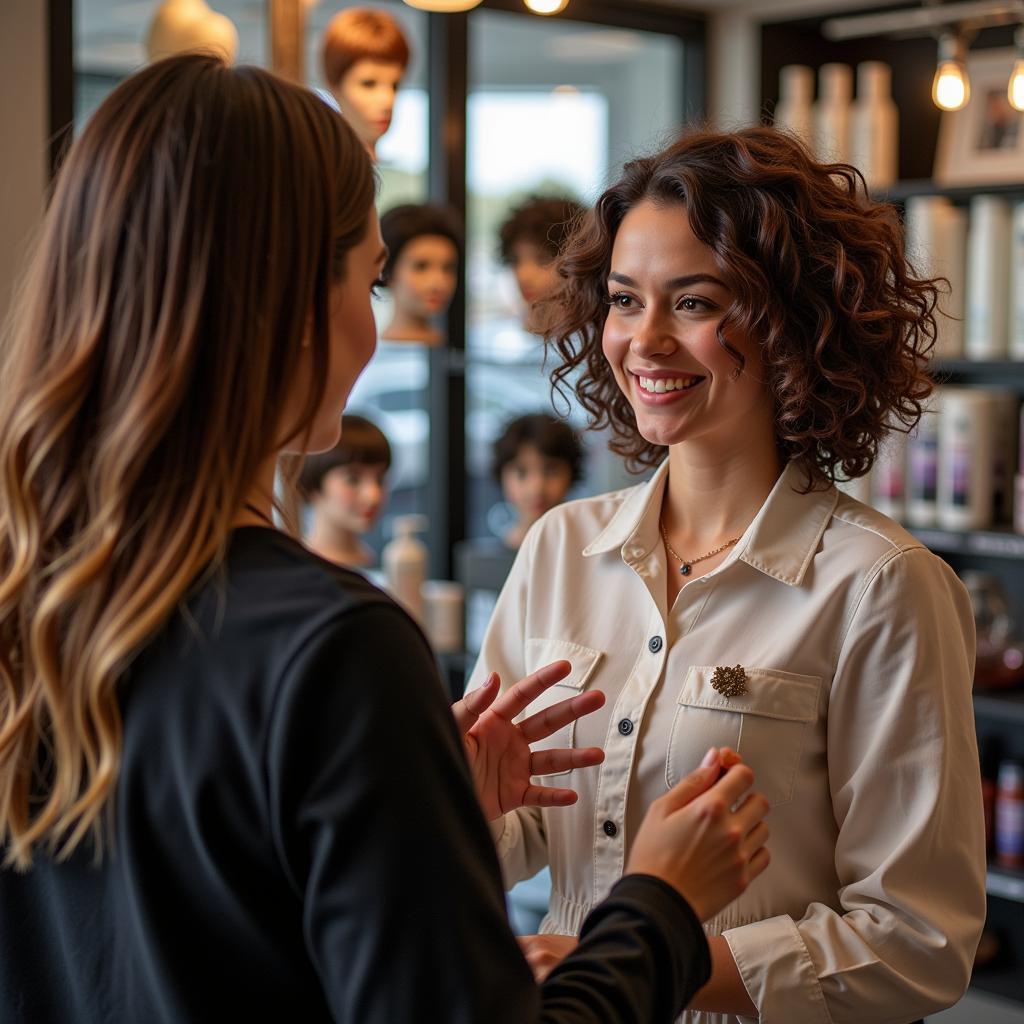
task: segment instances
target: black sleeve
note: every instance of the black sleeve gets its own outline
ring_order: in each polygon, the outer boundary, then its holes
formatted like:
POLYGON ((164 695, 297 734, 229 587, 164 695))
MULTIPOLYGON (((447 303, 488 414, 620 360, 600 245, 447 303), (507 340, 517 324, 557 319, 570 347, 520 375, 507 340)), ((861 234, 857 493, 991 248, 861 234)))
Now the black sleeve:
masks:
POLYGON ((499 867, 491 836, 478 807, 461 744, 426 641, 401 610, 382 603, 342 613, 319 630, 294 661, 278 695, 267 745, 267 772, 272 832, 285 870, 302 903, 305 942, 335 1020, 349 1024, 401 1024, 429 1019, 460 1023, 521 1024, 534 1020, 584 1022, 671 1020, 706 978, 707 950, 702 931, 683 900, 656 879, 627 878, 587 920, 580 949, 538 990, 508 924, 499 867))

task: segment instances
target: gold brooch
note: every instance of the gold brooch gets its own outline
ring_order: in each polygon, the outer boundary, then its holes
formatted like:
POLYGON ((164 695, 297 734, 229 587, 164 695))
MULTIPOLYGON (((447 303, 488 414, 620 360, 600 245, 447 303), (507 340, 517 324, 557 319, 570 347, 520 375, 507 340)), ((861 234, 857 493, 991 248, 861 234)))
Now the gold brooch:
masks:
POLYGON ((711 684, 713 689, 728 699, 732 697, 746 694, 748 690, 746 685, 747 677, 744 669, 740 664, 733 667, 716 667, 713 674, 711 684))

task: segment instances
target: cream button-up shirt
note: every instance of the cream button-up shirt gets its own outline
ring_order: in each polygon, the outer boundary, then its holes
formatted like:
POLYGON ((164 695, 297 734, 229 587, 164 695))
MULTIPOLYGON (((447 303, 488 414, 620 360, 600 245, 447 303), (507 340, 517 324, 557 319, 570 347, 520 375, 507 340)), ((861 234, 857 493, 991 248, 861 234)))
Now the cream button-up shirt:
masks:
MULTIPOLYGON (((509 886, 550 863, 554 891, 542 931, 573 934, 622 873, 632 840, 650 802, 696 767, 709 746, 732 746, 743 756, 771 804, 771 866, 735 902, 706 925, 709 935, 724 935, 764 1024, 904 1024, 955 1002, 965 989, 985 915, 985 851, 979 768, 971 697, 975 627, 966 591, 949 567, 891 520, 832 488, 800 494, 804 473, 790 464, 736 547, 718 568, 684 586, 671 609, 667 607, 666 564, 658 523, 668 464, 645 485, 560 506, 531 530, 499 599, 471 685, 497 670, 505 685, 556 659, 570 660, 573 674, 533 704, 527 714, 585 688, 604 690, 604 708, 536 746, 603 746, 604 764, 555 777, 580 792, 572 808, 522 809, 506 815, 494 832, 509 886), (727 699, 712 686, 715 667, 739 666, 746 672, 748 693, 727 699)), ((686 1024, 723 1024, 747 1019, 687 1011, 686 1024)))

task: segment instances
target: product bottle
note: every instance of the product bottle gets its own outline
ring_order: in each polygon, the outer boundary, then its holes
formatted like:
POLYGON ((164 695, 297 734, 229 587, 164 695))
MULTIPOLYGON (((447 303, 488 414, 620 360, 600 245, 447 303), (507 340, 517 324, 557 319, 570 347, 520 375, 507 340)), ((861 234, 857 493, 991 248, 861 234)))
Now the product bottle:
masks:
POLYGON ((1024 407, 1022 407, 1020 419, 1020 427, 1018 435, 1018 462, 1017 473, 1015 477, 1014 500, 1014 528, 1017 533, 1024 534, 1024 407))
POLYGON ((995 805, 995 860, 998 865, 1013 869, 1024 869, 1024 764, 1011 760, 1005 760, 1000 764, 995 805))
POLYGON ((898 134, 899 130, 898 111, 891 97, 891 67, 882 61, 867 61, 857 65, 857 98, 851 108, 850 129, 850 162, 862 172, 869 188, 879 190, 889 188, 898 178, 898 134))
POLYGON ((810 146, 813 142, 813 100, 814 78, 813 70, 809 67, 801 65, 787 65, 780 70, 780 97, 774 111, 774 127, 792 132, 810 146))
POLYGON ((394 538, 383 548, 382 561, 389 592, 418 622, 423 623, 423 608, 422 587, 427 577, 428 551, 424 544, 415 538, 414 533, 426 530, 427 522, 423 515, 405 515, 395 517, 393 524, 394 538))
POLYGON ((953 530, 971 530, 988 528, 991 524, 993 507, 994 434, 993 405, 985 389, 943 388, 940 423, 938 488, 938 521, 942 528, 953 530))
POLYGON ((1009 202, 999 196, 978 195, 971 200, 968 239, 965 350, 968 359, 998 360, 1007 358, 1009 306, 1009 276, 1011 217, 1009 202))
POLYGON ((877 510, 894 519, 900 520, 904 518, 906 509, 907 434, 901 430, 892 429, 882 443, 871 473, 872 503, 877 510))
POLYGON ((813 138, 815 155, 820 162, 849 162, 849 131, 850 113, 853 85, 852 69, 847 65, 839 63, 830 63, 822 66, 819 72, 819 97, 813 108, 813 138))
POLYGON ((963 323, 965 306, 968 218, 965 210, 952 204, 946 197, 916 196, 909 199, 906 206, 906 250, 909 261, 919 276, 929 278, 942 277, 948 282, 948 291, 941 287, 937 313, 937 335, 933 356, 938 359, 959 359, 964 355, 964 330, 963 323))
POLYGON ((1009 331, 1008 354, 1011 359, 1024 361, 1024 202, 1019 202, 1014 205, 1012 213, 1011 232, 1010 280, 1011 284, 1010 297, 1011 301, 1009 331))
POLYGON ((986 389, 992 402, 993 429, 993 523, 1001 526, 1013 524, 1014 482, 1018 456, 1018 442, 1019 398, 1014 392, 996 388, 986 389))
POLYGON ((906 520, 912 527, 925 528, 935 527, 937 521, 939 438, 939 411, 941 399, 941 389, 936 389, 931 398, 923 408, 921 418, 907 439, 906 520))
POLYGON ((979 752, 985 825, 986 848, 990 857, 994 848, 995 806, 998 774, 1001 752, 1001 745, 998 737, 989 735, 979 739, 979 752))

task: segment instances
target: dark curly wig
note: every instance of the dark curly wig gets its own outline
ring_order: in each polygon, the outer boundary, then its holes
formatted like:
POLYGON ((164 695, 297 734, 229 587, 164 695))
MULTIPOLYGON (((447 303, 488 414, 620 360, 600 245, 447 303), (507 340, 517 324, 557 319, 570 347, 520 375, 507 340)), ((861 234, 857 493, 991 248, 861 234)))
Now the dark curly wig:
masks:
POLYGON ((868 472, 889 429, 910 430, 933 386, 925 365, 936 334, 935 311, 940 281, 917 278, 905 260, 902 227, 895 207, 870 201, 861 174, 849 164, 819 164, 794 136, 763 126, 729 133, 692 131, 658 154, 627 163, 620 180, 603 194, 567 243, 557 266, 565 284, 546 305, 546 340, 559 357, 552 381, 564 393, 571 385, 595 428, 611 427, 611 446, 635 470, 661 462, 666 448, 646 442, 602 352, 602 335, 608 310, 607 280, 614 237, 627 211, 643 201, 684 205, 695 237, 711 248, 734 299, 718 327, 718 340, 739 363, 743 359, 725 340, 734 330, 759 339, 768 388, 774 401, 776 437, 782 459, 800 461, 812 479, 856 478, 868 472))
POLYGON ((502 263, 512 265, 514 254, 514 246, 519 242, 527 242, 536 246, 553 260, 557 257, 564 243, 585 211, 585 207, 573 200, 565 197, 534 195, 527 198, 513 209, 499 230, 499 250, 502 263))

